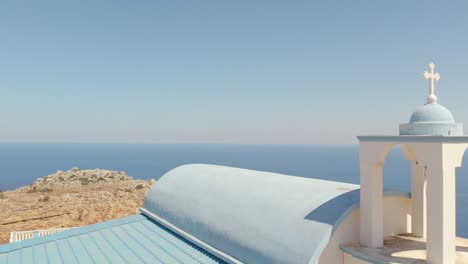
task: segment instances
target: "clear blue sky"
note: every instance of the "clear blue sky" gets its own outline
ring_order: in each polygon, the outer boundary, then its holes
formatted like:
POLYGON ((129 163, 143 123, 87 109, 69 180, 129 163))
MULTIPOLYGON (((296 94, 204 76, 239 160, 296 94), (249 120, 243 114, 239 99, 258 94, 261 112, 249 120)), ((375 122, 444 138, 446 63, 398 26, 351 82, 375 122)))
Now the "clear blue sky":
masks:
POLYGON ((84 142, 207 143, 355 143, 357 134, 397 134, 399 123, 407 122, 412 111, 425 102, 427 83, 421 76, 428 62, 434 61, 442 77, 435 88, 440 103, 451 109, 457 120, 468 125, 468 1, 439 2, 419 1, 202 1, 70 1, 1 1, 0 9, 0 142, 84 142))

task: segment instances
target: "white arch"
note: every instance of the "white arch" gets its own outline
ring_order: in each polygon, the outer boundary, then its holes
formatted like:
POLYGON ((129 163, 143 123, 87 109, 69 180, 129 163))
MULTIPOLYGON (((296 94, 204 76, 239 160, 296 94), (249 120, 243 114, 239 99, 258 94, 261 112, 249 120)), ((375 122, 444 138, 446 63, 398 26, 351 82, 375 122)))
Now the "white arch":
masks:
MULTIPOLYGON (((413 167, 417 162, 416 156, 410 144, 406 143, 388 141, 386 142, 360 142, 360 167, 361 173, 360 177, 361 187, 361 194, 360 198, 361 210, 361 226, 370 227, 361 230, 361 243, 368 246, 375 247, 379 247, 383 245, 383 165, 388 154, 395 146, 399 145, 403 152, 405 159, 410 161, 413 167)), ((424 210, 417 213, 424 216, 424 210)), ((412 169, 413 173, 419 172, 412 169)), ((418 189, 425 188, 418 186, 418 189)), ((421 195, 426 193, 423 190, 421 195)), ((424 198, 416 201, 425 200, 424 198)))
POLYGON ((406 159, 411 160, 412 172, 412 231, 415 235, 424 237, 427 231, 427 262, 432 263, 455 263, 455 181, 456 168, 462 165, 463 157, 468 147, 468 137, 410 136, 365 136, 360 138, 361 200, 361 226, 367 227, 360 232, 361 244, 372 247, 380 247, 383 243, 383 223, 382 202, 383 174, 382 165, 389 151, 396 145, 401 145, 406 159))

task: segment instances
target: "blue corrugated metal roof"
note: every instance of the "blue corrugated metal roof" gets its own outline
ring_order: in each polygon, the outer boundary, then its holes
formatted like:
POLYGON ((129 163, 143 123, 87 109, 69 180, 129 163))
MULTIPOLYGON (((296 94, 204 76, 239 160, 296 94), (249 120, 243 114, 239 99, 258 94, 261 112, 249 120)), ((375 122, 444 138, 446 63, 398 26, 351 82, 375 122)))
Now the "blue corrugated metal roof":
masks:
POLYGON ((76 263, 175 263, 225 263, 219 259, 173 232, 143 215, 139 214, 92 225, 77 228, 46 236, 0 246, 0 263, 76 263))

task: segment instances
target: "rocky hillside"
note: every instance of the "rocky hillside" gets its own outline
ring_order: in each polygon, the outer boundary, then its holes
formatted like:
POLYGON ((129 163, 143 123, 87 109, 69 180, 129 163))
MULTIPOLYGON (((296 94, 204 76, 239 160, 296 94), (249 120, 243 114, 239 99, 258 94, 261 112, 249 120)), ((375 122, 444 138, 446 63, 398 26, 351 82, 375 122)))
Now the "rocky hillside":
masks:
POLYGON ((8 243, 10 232, 17 231, 70 227, 85 225, 99 222, 136 213, 138 209, 142 205, 145 196, 151 186, 156 181, 152 180, 136 180, 122 172, 98 169, 92 170, 81 170, 75 167, 68 171, 58 171, 53 174, 38 179, 33 183, 13 191, 0 192, 0 243, 8 243))

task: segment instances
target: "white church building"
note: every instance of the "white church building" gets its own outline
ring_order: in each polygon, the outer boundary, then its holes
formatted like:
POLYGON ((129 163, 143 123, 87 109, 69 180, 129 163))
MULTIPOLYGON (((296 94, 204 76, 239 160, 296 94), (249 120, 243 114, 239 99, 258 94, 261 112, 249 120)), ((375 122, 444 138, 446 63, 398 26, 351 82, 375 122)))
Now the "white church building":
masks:
POLYGON ((455 169, 460 166, 468 143, 468 137, 463 136, 462 124, 456 123, 450 111, 438 103, 434 91, 434 82, 439 79, 439 74, 434 72, 434 64, 423 75, 429 82, 429 93, 426 104, 418 108, 411 116, 409 123, 400 125, 400 134, 393 136, 359 136, 360 185, 219 166, 197 164, 178 167, 164 175, 150 190, 139 214, 41 237, 0 246, 0 263, 222 263, 349 264, 372 263, 419 263, 442 264, 468 263, 468 239, 456 238, 455 221, 455 169), (394 146, 400 146, 411 165, 411 193, 383 189, 383 164, 388 153, 394 146))

